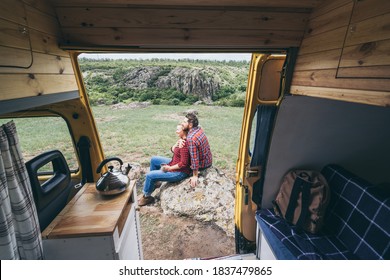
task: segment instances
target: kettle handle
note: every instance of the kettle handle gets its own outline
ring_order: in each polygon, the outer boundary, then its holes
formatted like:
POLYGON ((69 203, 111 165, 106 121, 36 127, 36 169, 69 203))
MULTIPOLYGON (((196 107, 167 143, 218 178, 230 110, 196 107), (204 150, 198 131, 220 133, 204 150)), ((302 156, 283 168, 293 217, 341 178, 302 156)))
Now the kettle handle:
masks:
POLYGON ((102 168, 103 168, 104 165, 108 162, 113 161, 115 160, 119 162, 121 166, 123 165, 123 161, 120 158, 116 157, 112 157, 105 159, 101 162, 97 168, 96 173, 100 173, 102 168))

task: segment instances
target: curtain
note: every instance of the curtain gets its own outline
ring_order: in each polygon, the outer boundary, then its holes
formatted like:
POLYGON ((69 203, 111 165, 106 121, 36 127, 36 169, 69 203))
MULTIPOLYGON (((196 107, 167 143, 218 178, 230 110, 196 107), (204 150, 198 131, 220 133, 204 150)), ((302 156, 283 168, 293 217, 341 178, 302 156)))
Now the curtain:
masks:
POLYGON ((263 190, 264 176, 265 172, 269 146, 275 116, 277 107, 273 105, 258 105, 257 110, 257 120, 255 140, 255 144, 251 161, 250 166, 253 167, 257 166, 261 166, 261 171, 260 180, 254 183, 253 188, 252 200, 260 207, 262 202, 263 190))
POLYGON ((0 259, 43 259, 43 253, 41 235, 37 213, 32 194, 29 178, 21 152, 15 125, 13 121, 5 124, 0 127, 0 225, 0 259))

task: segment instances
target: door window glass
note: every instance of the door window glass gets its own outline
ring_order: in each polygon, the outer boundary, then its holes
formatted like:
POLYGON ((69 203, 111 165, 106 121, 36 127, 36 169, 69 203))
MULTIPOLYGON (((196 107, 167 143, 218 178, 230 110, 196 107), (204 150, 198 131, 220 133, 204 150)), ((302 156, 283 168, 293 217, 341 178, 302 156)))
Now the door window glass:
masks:
POLYGON ((253 117, 252 121, 251 130, 250 128, 249 149, 249 155, 251 156, 253 153, 255 145, 256 128, 257 126, 257 111, 256 111, 253 117))
MULTIPOLYGON (((68 164, 71 171, 75 171, 78 170, 78 163, 70 133, 67 125, 63 118, 49 116, 51 117, 22 118, 16 118, 12 119, 15 124, 19 139, 23 157, 26 162, 38 155, 51 150, 58 150, 62 152, 68 164)), ((51 171, 50 166, 43 166, 39 171, 51 171)), ((12 120, 10 119, 0 119, 0 125, 4 124, 12 120)))

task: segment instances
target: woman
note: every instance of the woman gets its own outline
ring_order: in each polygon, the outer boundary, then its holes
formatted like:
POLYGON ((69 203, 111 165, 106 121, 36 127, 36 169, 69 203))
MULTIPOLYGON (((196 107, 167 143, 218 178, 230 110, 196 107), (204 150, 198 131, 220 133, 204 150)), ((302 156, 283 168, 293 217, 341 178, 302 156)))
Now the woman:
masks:
POLYGON ((176 132, 179 138, 179 139, 176 143, 171 149, 173 155, 171 159, 165 157, 157 156, 152 157, 150 164, 150 171, 146 175, 143 190, 143 195, 138 201, 139 206, 147 205, 154 202, 154 197, 150 195, 152 194, 156 187, 156 182, 160 181, 175 182, 180 181, 187 177, 191 174, 190 163, 190 157, 188 147, 186 143, 180 144, 180 139, 186 140, 187 132, 183 130, 183 126, 178 124, 176 132))

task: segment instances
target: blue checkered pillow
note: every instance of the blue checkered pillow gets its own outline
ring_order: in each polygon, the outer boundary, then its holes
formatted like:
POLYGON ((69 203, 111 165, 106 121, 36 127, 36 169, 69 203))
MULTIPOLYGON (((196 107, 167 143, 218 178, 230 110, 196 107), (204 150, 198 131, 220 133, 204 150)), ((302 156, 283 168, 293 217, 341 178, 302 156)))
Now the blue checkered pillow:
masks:
POLYGON ((343 242, 346 247, 355 255, 361 259, 390 259, 390 224, 388 220, 390 217, 390 195, 351 173, 339 166, 333 165, 329 165, 324 168, 322 172, 329 184, 331 189, 331 200, 327 210, 327 215, 325 219, 325 230, 334 235, 343 242))

